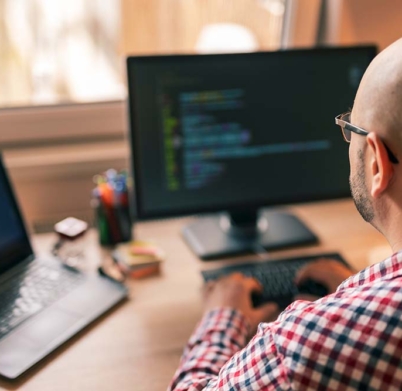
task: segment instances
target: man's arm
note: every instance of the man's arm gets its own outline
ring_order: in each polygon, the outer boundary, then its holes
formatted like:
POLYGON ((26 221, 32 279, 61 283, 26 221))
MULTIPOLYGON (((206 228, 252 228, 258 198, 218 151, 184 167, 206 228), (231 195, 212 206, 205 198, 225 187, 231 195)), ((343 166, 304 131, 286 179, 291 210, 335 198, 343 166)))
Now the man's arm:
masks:
POLYGON ((179 368, 176 373, 169 389, 177 391, 186 390, 197 390, 212 389, 216 388, 217 381, 219 372, 224 365, 234 354, 245 346, 249 330, 249 325, 243 314, 231 308, 224 308, 212 310, 205 314, 202 320, 190 339, 181 360, 179 368))
MULTIPOLYGON (((180 391, 193 390, 238 390, 247 388, 270 390, 282 390, 289 389, 287 375, 288 369, 282 353, 278 353, 276 334, 286 315, 282 314, 278 322, 267 324, 261 324, 258 332, 245 349, 239 350, 245 346, 248 335, 253 335, 258 324, 264 321, 273 321, 277 315, 277 306, 271 303, 257 309, 252 308, 251 297, 251 292, 261 290, 261 286, 254 280, 237 274, 225 278, 215 283, 208 283, 205 287, 204 291, 206 302, 206 313, 195 332, 191 338, 182 358, 180 365, 168 390, 180 391)), ((338 284, 352 272, 348 271, 340 273, 336 270, 329 274, 332 283, 335 278, 338 284)), ((326 270, 333 268, 327 263, 316 265, 326 270)), ((311 268, 301 274, 302 279, 307 277, 311 268)), ((298 309, 307 306, 307 302, 299 302, 298 309)))
POLYGON ((244 347, 249 336, 254 335, 259 322, 274 320, 279 312, 276 304, 269 303, 256 309, 252 308, 251 293, 255 291, 261 291, 262 287, 257 281, 239 274, 234 274, 217 282, 208 283, 204 288, 205 306, 205 315, 191 338, 185 350, 179 367, 169 388, 171 390, 209 390, 218 389, 223 385, 223 380, 219 378, 219 373, 226 362, 237 352, 244 347))

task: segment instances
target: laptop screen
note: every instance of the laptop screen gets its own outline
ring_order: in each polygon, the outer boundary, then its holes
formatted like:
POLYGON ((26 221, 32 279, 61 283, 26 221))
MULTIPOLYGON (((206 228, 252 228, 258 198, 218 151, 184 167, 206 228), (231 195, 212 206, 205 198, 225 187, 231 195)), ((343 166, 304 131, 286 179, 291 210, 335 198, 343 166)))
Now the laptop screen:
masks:
POLYGON ((32 254, 32 251, 14 194, 7 177, 1 156, 0 157, 0 272, 5 271, 19 262, 22 261, 32 254))

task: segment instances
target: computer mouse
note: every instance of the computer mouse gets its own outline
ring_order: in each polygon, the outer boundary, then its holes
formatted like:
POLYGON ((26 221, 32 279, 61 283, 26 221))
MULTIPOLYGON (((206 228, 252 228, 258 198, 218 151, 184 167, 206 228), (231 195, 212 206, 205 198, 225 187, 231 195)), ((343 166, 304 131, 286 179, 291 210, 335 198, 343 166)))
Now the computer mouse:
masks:
POLYGON ((312 279, 307 279, 303 281, 298 285, 297 284, 298 293, 301 294, 306 294, 315 296, 319 297, 323 297, 329 294, 329 292, 327 288, 322 284, 312 279))

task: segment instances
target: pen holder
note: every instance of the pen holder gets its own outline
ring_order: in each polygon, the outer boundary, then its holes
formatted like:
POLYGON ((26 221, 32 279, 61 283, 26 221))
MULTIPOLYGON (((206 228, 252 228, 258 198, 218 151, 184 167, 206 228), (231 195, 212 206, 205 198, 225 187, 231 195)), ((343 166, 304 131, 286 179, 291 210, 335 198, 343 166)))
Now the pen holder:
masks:
POLYGON ((111 206, 105 205, 97 200, 96 199, 93 203, 95 214, 95 223, 98 230, 100 244, 107 246, 130 241, 132 240, 132 223, 130 215, 130 211, 128 205, 111 206))
POLYGON ((92 192, 92 203, 95 213, 95 223, 98 229, 100 244, 107 246, 129 241, 132 240, 132 224, 129 205, 128 182, 128 177, 127 173, 123 171, 120 173, 113 169, 109 169, 103 174, 94 176, 94 181, 97 186, 92 192))

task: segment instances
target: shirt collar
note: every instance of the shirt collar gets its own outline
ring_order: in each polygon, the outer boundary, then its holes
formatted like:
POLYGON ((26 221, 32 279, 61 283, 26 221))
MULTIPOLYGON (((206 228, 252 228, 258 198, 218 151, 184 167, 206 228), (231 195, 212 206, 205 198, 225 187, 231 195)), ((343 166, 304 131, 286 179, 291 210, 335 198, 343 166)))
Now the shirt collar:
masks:
POLYGON ((364 269, 360 272, 352 276, 346 280, 338 287, 337 291, 344 289, 355 287, 367 284, 377 280, 390 280, 400 276, 402 276, 402 251, 394 254, 390 257, 381 262, 368 267, 364 269))

